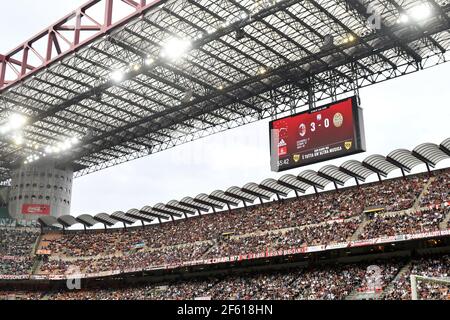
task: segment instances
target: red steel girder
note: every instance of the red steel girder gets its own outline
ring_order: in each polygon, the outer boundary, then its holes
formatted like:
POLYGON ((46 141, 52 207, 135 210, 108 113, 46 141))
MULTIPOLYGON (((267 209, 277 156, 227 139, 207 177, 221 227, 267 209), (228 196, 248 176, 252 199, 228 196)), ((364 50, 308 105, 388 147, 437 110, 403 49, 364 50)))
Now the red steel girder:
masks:
POLYGON ((40 70, 72 53, 81 47, 85 46, 106 34, 115 28, 122 26, 145 12, 155 6, 167 0, 89 0, 86 4, 73 11, 52 25, 17 47, 5 55, 0 55, 0 93, 9 87, 32 75, 40 70), (133 9, 132 13, 122 18, 118 22, 113 22, 115 3, 120 1, 133 9), (104 21, 98 22, 86 13, 91 7, 104 5, 104 21), (34 66, 29 64, 29 58, 30 50, 40 60, 39 64, 34 66), (46 41, 45 49, 37 49, 33 45, 44 38, 46 41), (73 39, 69 39, 61 33, 65 31, 73 31, 73 39), (83 32, 89 32, 90 36, 85 40, 81 40, 83 32), (90 21, 94 25, 82 25, 83 18, 90 21), (69 48, 63 49, 60 44, 61 40, 67 44, 69 48), (16 76, 10 79, 5 79, 12 76, 7 74, 7 69, 16 76), (74 19, 74 25, 65 25, 74 19), (52 57, 53 51, 56 51, 57 55, 52 57), (17 54, 21 58, 14 58, 17 54))

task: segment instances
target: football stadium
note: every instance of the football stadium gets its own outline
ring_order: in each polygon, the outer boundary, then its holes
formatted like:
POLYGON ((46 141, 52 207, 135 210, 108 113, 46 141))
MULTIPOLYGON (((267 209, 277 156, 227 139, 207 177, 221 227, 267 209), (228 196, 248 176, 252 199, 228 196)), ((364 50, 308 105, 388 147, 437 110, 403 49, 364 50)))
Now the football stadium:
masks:
MULTIPOLYGON (((8 4, 0 13, 0 20, 8 21, 8 36, 1 34, 0 63, 0 300, 450 300, 450 115, 447 77, 450 41, 450 3, 446 0, 76 0, 53 7, 49 0, 35 5, 20 0, 9 9, 23 12, 21 21, 9 17, 8 4), (215 151, 230 153, 212 166, 202 166, 215 151), (48 14, 43 31, 27 20, 25 11, 37 21, 48 14), (251 137, 259 139, 256 147, 240 148, 251 137), (188 152, 195 153, 200 165, 189 160, 188 152), (23 43, 22 33, 34 35, 23 43), (208 148, 208 152, 197 152, 195 148, 208 148)), ((272 313, 269 304, 259 310, 263 314, 272 313)), ((259 311, 249 308, 248 315, 259 311)))

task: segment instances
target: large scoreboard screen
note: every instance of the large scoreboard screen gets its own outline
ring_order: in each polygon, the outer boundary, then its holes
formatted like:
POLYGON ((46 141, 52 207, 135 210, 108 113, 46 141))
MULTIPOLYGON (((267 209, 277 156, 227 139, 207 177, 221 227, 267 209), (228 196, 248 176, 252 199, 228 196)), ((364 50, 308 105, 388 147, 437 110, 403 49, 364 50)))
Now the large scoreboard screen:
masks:
POLYGON ((278 172, 311 164, 358 153, 365 151, 365 144, 364 127, 362 110, 359 106, 359 100, 357 96, 336 102, 308 111, 270 122, 271 164, 272 170, 278 172))

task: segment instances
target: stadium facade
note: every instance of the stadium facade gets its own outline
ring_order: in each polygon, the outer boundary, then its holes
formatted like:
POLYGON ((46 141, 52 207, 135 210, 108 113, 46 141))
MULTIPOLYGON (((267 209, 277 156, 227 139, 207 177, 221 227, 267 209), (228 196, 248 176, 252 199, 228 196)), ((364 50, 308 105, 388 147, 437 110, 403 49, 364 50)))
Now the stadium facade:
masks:
MULTIPOLYGON (((448 274, 450 246, 450 172, 447 168, 328 191, 306 196, 267 202, 229 211, 215 212, 210 209, 208 214, 145 226, 136 225, 121 229, 64 231, 48 226, 42 230, 27 227, 1 228, 0 241, 7 245, 0 246, 0 298, 67 299, 276 299, 408 299, 412 297, 426 299, 448 299, 448 274), (409 279, 412 274, 416 278, 415 293, 410 290, 409 279), (374 277, 372 272, 379 272, 380 277, 374 277)), ((96 223, 98 217, 85 219, 77 223, 96 223)), ((106 215, 103 223, 108 224, 106 215)))
POLYGON ((450 43, 450 5, 447 0, 407 1, 401 5, 391 0, 363 1, 296 1, 172 0, 136 1, 91 0, 47 29, 0 58, 0 298, 51 299, 375 299, 449 299, 450 233, 450 170, 439 165, 450 158, 450 138, 441 142, 420 144, 412 150, 398 149, 386 155, 370 155, 364 161, 347 160, 341 166, 328 165, 317 171, 310 170, 245 185, 122 212, 70 216, 72 185, 74 178, 258 120, 296 114, 351 95, 357 96, 359 89, 446 62, 450 43), (119 19, 120 4, 129 10, 119 19), (35 44, 44 39, 43 53, 35 44), (13 219, 3 223, 6 210, 13 219), (105 14, 95 18, 95 7, 105 14), (374 174, 378 182, 365 183, 374 174), (38 221, 40 229, 29 223, 38 221))

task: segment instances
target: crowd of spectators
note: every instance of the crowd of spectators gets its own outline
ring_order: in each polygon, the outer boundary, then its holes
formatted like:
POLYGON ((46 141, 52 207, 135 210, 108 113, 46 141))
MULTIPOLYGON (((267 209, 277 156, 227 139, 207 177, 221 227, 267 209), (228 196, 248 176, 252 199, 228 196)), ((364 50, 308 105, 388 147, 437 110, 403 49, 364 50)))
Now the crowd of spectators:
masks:
MULTIPOLYGON (((411 265, 408 270, 397 279, 394 282, 390 288, 386 293, 384 297, 386 299, 399 300, 411 300, 411 285, 410 276, 413 275, 438 278, 445 278, 450 281, 450 256, 448 255, 436 258, 423 258, 418 260, 412 261, 411 265)), ((418 299, 425 300, 450 300, 450 285, 440 284, 434 282, 422 281, 418 281, 417 284, 418 299)))
POLYGON ((207 297, 209 292, 214 285, 217 279, 212 278, 207 280, 176 281, 172 283, 163 285, 155 285, 137 284, 132 287, 112 287, 100 289, 52 292, 48 294, 49 299, 54 300, 192 300, 196 298, 207 297))
MULTIPOLYGON (((363 195, 365 208, 376 206, 385 207, 388 212, 405 210, 411 208, 414 204, 416 200, 423 190, 428 178, 424 176, 420 175, 421 176, 409 177, 405 179, 398 179, 388 180, 383 182, 361 187, 361 192, 363 195)), ((358 201, 356 197, 354 201, 358 201)))
POLYGON ((283 271, 227 276, 193 280, 177 281, 165 284, 144 284, 125 288, 109 287, 105 289, 96 289, 76 291, 62 291, 49 294, 49 299, 63 300, 74 299, 88 300, 92 299, 105 300, 186 300, 201 299, 224 300, 263 300, 267 299, 286 300, 335 300, 344 299, 354 292, 358 292, 362 289, 366 290, 371 280, 374 276, 371 272, 374 266, 379 269, 379 290, 385 289, 394 278, 403 264, 397 261, 387 263, 383 262, 364 263, 345 265, 334 265, 303 269, 299 268, 283 271))
MULTIPOLYGON (((292 199, 288 199, 225 212, 210 214, 139 228, 84 232, 69 232, 50 239, 46 248, 52 255, 52 259, 45 259, 39 270, 44 274, 64 274, 75 268, 84 273, 96 273, 105 271, 143 269, 151 267, 201 259, 218 258, 235 255, 252 254, 310 246, 321 245, 348 241, 354 234, 360 225, 359 217, 365 208, 376 206, 382 207, 391 212, 411 208, 423 190, 428 178, 424 175, 390 180, 363 186, 350 188, 292 199), (229 238, 224 238, 223 234, 228 234, 229 238)), ((367 224, 359 238, 365 239, 438 230, 449 209, 440 208, 395 215, 376 215, 374 219, 367 224)), ((0 259, 0 273, 16 275, 29 272, 34 261, 30 258, 31 250, 38 236, 38 230, 16 229, 0 229, 0 257, 15 255, 22 260, 0 259)), ((438 194, 441 198, 448 193, 449 170, 439 173, 429 187, 430 192, 427 196, 435 200, 438 194)))
POLYGON ((39 230, 35 229, 21 228, 0 228, 0 256, 22 256, 31 255, 31 250, 37 239, 39 235, 39 230))
POLYGON ((0 300, 21 300, 34 301, 43 299, 45 295, 45 293, 41 292, 21 291, 1 291, 0 289, 0 300))
MULTIPOLYGON (((282 271, 270 271, 237 275, 228 275, 192 280, 180 280, 167 283, 145 284, 128 284, 122 283, 120 287, 106 283, 96 285, 101 287, 88 289, 51 292, 29 292, 13 293, 0 291, 0 299, 5 298, 17 297, 21 299, 36 299, 43 298, 53 300, 185 300, 202 299, 225 300, 263 300, 267 299, 306 300, 340 300, 361 292, 377 290, 381 293, 377 297, 382 299, 411 300, 410 274, 450 279, 450 256, 443 256, 431 257, 410 261, 402 260, 376 261, 342 265, 338 264, 310 267, 299 267, 282 271), (401 271, 406 268, 407 272, 401 271)), ((418 282, 418 291, 419 299, 450 299, 449 286, 428 282, 418 282)))
POLYGON ((421 206, 432 205, 439 205, 443 202, 450 201, 450 170, 445 171, 440 173, 436 175, 435 179, 430 185, 421 200, 421 206))
POLYGON ((186 261, 193 261, 201 258, 211 246, 212 244, 204 241, 203 243, 191 244, 175 247, 166 247, 155 250, 141 250, 120 255, 90 259, 81 258, 73 260, 64 260, 60 259, 52 260, 48 259, 42 265, 40 269, 40 273, 45 274, 68 274, 75 270, 85 274, 112 271, 142 270, 147 268, 164 265, 175 264, 186 261))
MULTIPOLYGON (((62 257, 62 260, 53 260, 45 262, 40 269, 44 273, 65 273, 72 265, 85 273, 94 273, 113 270, 144 269, 149 267, 177 263, 199 259, 219 258, 233 255, 256 254, 269 250, 273 251, 348 241, 360 225, 359 217, 365 208, 378 206, 392 212, 411 208, 423 190, 428 178, 423 175, 401 179, 395 179, 369 185, 303 197, 258 205, 245 209, 241 209, 189 218, 161 224, 126 230, 108 230, 107 232, 69 233, 49 242, 48 248, 54 256, 62 257), (135 252, 136 245, 143 247, 143 251, 135 252), (228 239, 223 238, 224 233, 231 235, 228 239), (95 257, 93 261, 85 259, 95 257), (76 260, 67 261, 68 257, 76 260)), ((358 239, 365 239, 423 232, 436 231, 448 212, 443 209, 432 209, 409 214, 387 215, 377 215, 366 226, 358 239)), ((436 179, 449 174, 443 171, 436 179)))
POLYGON ((284 232, 271 232, 259 235, 259 234, 250 236, 236 237, 228 239, 223 239, 215 246, 210 250, 207 256, 209 258, 214 258, 228 256, 260 253, 267 251, 274 251, 291 249, 306 246, 324 245, 333 243, 346 242, 354 233, 359 225, 359 219, 342 222, 338 222, 306 227, 291 229, 284 232))
MULTIPOLYGON (((130 250, 133 243, 131 236, 127 238, 131 241, 121 241, 122 236, 120 234, 122 230, 105 233, 104 230, 100 232, 96 231, 89 234, 78 233, 66 234, 56 240, 50 241, 46 249, 62 255, 73 256, 94 256, 99 254, 106 255, 114 254, 118 251, 130 250)), ((139 230, 128 233, 137 237, 139 236, 139 230)))
POLYGON ((383 291, 394 279, 405 263, 401 261, 396 261, 395 259, 390 262, 386 263, 379 263, 373 264, 367 267, 366 273, 358 290, 360 292, 366 292, 379 293, 383 291))
POLYGON ((344 222, 337 222, 310 227, 298 228, 283 232, 273 232, 219 240, 214 245, 213 241, 177 246, 169 246, 161 248, 144 250, 105 257, 100 256, 94 259, 79 258, 74 260, 70 259, 47 260, 40 269, 43 274, 64 274, 75 267, 83 273, 94 273, 115 270, 143 269, 163 265, 174 264, 201 259, 208 259, 219 258, 236 255, 251 254, 256 254, 268 251, 283 250, 321 244, 321 245, 347 241, 359 226, 359 220, 351 220, 344 222))
POLYGON ((286 200, 282 203, 273 203, 253 207, 246 210, 240 209, 229 212, 205 215, 201 217, 193 217, 189 219, 149 226, 144 229, 135 229, 127 231, 120 230, 103 233, 96 232, 88 233, 67 234, 51 242, 47 248, 53 253, 68 256, 84 256, 107 255, 131 250, 136 243, 143 243, 150 248, 158 248, 202 241, 209 241, 217 239, 224 233, 232 233, 236 235, 244 235, 254 233, 294 227, 314 223, 319 223, 330 220, 345 217, 340 215, 322 216, 323 220, 318 218, 322 203, 317 198, 311 200, 307 207, 300 207, 304 202, 297 200, 286 200), (312 215, 310 219, 302 220, 301 215, 307 212, 312 215), (313 214, 318 215, 312 219, 313 214), (317 206, 312 205, 317 201, 317 206))
POLYGON ((366 225, 363 231, 359 236, 360 239, 372 239, 382 237, 400 235, 412 234, 438 231, 441 223, 449 212, 450 208, 442 208, 440 209, 433 209, 419 210, 413 213, 388 216, 384 215, 377 215, 366 225))
POLYGON ((217 239, 224 233, 231 233, 235 235, 244 235, 268 231, 318 224, 331 221, 359 216, 366 208, 377 205, 385 208, 389 211, 396 211, 406 209, 412 206, 425 185, 426 178, 419 176, 403 179, 395 179, 356 188, 352 188, 292 199, 252 206, 247 209, 240 208, 229 212, 223 212, 178 220, 157 225, 152 225, 142 229, 110 231, 106 233, 95 232, 87 233, 67 234, 58 239, 50 242, 48 248, 52 253, 75 257, 84 256, 106 255, 130 251, 135 243, 143 243, 150 248, 158 248, 202 241, 209 241, 217 239))
POLYGON ((17 276, 30 274, 34 263, 34 259, 30 256, 24 257, 26 256, 15 259, 14 257, 0 257, 0 275, 8 275, 8 276, 12 275, 17 276))
POLYGON ((26 275, 30 273, 34 262, 32 255, 32 249, 39 235, 39 231, 34 229, 22 228, 0 228, 0 275, 26 275))

